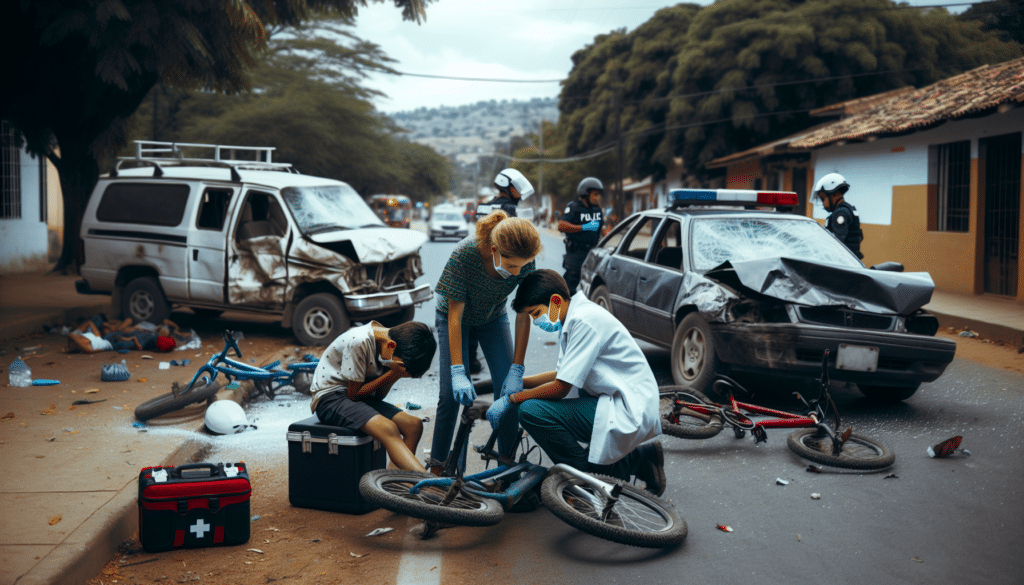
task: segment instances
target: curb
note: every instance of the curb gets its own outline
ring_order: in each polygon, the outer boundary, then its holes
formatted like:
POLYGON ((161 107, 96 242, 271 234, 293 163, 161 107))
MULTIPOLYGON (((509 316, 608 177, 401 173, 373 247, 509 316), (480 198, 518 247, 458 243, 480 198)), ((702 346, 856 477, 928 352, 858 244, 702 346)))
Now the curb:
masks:
POLYGON ((927 310, 939 320, 940 329, 953 328, 956 332, 966 329, 976 333, 982 338, 992 341, 1000 342, 1010 346, 1019 348, 1024 347, 1024 331, 998 324, 975 320, 961 316, 945 314, 929 309, 927 310))

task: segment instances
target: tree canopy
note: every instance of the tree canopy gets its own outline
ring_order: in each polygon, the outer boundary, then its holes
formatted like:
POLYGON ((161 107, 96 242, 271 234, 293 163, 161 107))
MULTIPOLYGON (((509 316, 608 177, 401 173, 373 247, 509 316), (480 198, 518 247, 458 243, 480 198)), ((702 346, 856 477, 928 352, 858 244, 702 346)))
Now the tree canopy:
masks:
POLYGON ((563 135, 569 155, 607 147, 617 139, 616 121, 624 139, 626 174, 663 178, 677 155, 683 159, 684 173, 700 174, 704 164, 715 158, 799 131, 814 124, 807 112, 815 108, 908 85, 922 86, 984 64, 1001 62, 1022 56, 1020 44, 983 30, 979 20, 959 18, 940 8, 913 8, 887 0, 730 0, 703 7, 686 3, 658 11, 652 19, 628 34, 623 30, 600 36, 573 56, 573 68, 563 85, 559 105, 563 135))
MULTIPOLYGON (((202 0, 13 0, 0 4, 0 41, 6 55, 4 77, 10 81, 0 95, 0 115, 24 136, 29 153, 50 158, 60 173, 65 213, 64 250, 58 268, 75 265, 77 236, 85 203, 98 176, 96 156, 118 150, 128 140, 126 121, 157 82, 178 88, 233 93, 249 88, 248 70, 255 65, 267 42, 266 27, 289 27, 328 13, 352 18, 370 0, 227 0, 219 3, 202 0)), ((406 19, 422 22, 428 0, 392 0, 406 19)))

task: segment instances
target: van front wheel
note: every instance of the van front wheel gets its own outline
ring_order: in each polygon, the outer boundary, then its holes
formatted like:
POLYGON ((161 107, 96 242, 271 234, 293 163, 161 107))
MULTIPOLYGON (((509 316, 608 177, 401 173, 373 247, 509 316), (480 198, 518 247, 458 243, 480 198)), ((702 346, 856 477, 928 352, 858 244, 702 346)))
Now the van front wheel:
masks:
POLYGON ((147 276, 135 278, 127 284, 121 296, 121 318, 131 318, 134 323, 147 321, 153 324, 159 324, 170 317, 170 306, 165 297, 159 282, 156 278, 147 276))
POLYGON ((302 346, 324 346, 329 344, 337 337, 349 329, 350 325, 350 320, 340 299, 335 295, 328 293, 318 293, 309 296, 300 301, 296 307, 293 319, 293 332, 302 346))

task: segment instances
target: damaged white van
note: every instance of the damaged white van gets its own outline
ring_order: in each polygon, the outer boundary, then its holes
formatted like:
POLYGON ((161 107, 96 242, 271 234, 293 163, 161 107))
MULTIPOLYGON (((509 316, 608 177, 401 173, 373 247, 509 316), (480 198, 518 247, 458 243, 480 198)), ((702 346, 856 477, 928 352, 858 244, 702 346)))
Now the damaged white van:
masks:
POLYGON ((415 284, 423 272, 419 251, 427 236, 417 231, 391 228, 382 223, 355 190, 344 182, 298 174, 289 164, 271 162, 273 147, 246 147, 136 141, 136 156, 122 158, 113 172, 100 178, 89 200, 82 223, 80 247, 82 279, 75 284, 79 294, 113 294, 113 305, 123 318, 158 323, 169 316, 172 305, 187 306, 199 314, 214 316, 228 309, 278 315, 303 345, 326 345, 356 322, 374 319, 390 326, 413 319, 416 306, 433 298, 429 283, 415 284))

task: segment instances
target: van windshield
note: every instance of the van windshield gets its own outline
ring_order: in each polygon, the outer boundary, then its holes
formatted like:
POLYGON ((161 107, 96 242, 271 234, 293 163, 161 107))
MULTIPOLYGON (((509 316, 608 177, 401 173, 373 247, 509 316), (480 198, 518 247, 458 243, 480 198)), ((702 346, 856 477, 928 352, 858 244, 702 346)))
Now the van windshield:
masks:
POLYGON ((307 235, 333 231, 373 227, 386 227, 354 189, 347 185, 326 185, 311 187, 289 187, 282 189, 282 195, 301 231, 307 235))

